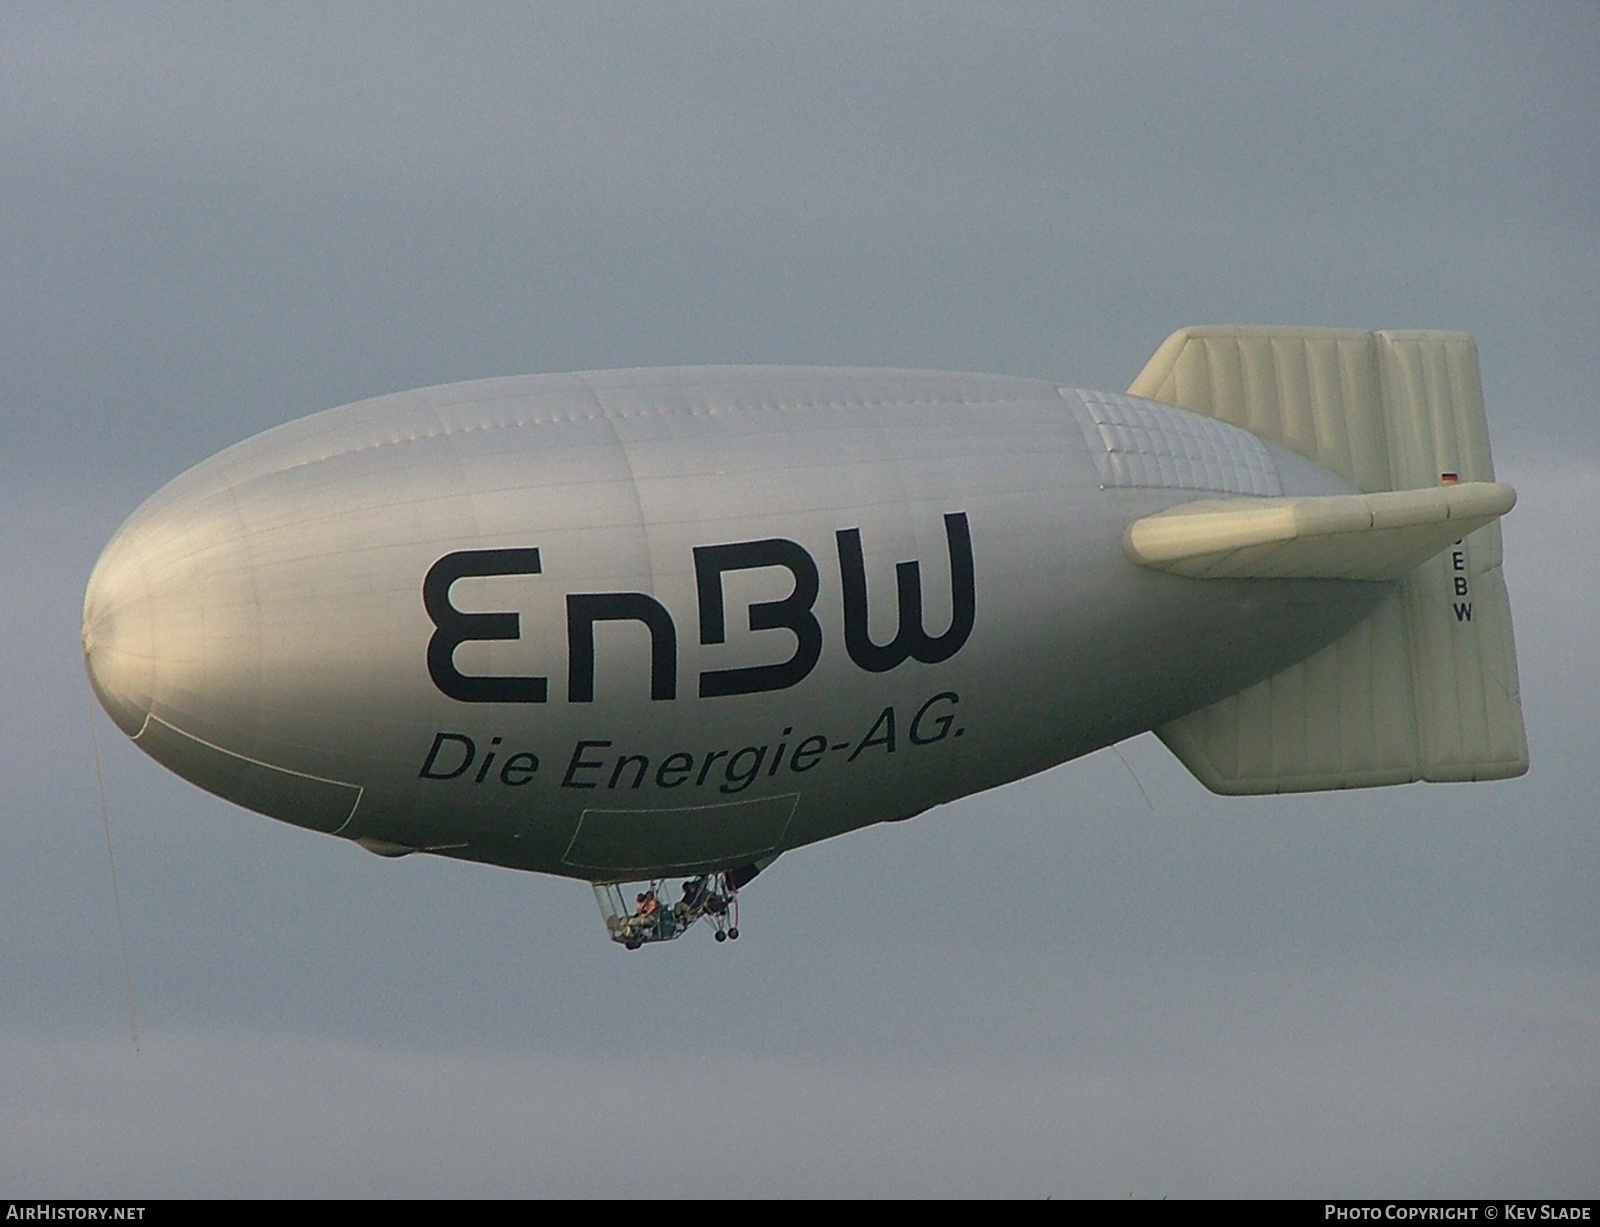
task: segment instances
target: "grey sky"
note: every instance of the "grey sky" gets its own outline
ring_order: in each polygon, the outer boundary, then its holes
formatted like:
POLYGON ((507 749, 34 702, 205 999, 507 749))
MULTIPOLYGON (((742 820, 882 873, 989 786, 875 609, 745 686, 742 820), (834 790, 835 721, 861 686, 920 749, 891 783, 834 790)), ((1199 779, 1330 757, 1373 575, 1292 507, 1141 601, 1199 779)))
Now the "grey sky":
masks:
POLYGON ((1586 553, 1600 506, 1592 324, 1600 312, 1600 11, 1593 6, 758 5, 264 8, 211 5, 154 9, 7 6, 0 18, 0 556, 5 559, 0 902, 0 1185, 27 1194, 430 1193, 1595 1194, 1600 1106, 1599 578, 1586 553), (1523 496, 1504 530, 1534 770, 1521 782, 1246 801, 1212 799, 1148 736, 1117 756, 1105 753, 1009 788, 787 856, 748 893, 748 938, 731 950, 694 940, 629 958, 610 948, 583 886, 419 857, 397 863, 233 809, 164 773, 99 719, 145 1042, 131 1051, 76 639, 81 589, 99 548, 134 504, 185 467, 258 429, 361 396, 480 375, 687 362, 842 362, 999 371, 1122 389, 1169 330, 1195 321, 1464 328, 1478 335, 1499 471, 1523 496), (690 1099, 696 1122, 648 1159, 619 1157, 616 1137, 690 1099))

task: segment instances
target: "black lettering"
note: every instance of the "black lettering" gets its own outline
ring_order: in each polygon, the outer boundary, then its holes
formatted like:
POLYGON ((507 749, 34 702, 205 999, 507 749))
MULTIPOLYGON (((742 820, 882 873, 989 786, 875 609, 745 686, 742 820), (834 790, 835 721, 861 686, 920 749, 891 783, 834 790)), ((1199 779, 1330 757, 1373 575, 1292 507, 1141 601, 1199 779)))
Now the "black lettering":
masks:
POLYGON ((938 664, 952 657, 967 641, 975 620, 975 570, 968 523, 965 512, 944 515, 952 585, 952 618, 950 626, 939 638, 928 637, 922 624, 922 593, 919 561, 904 561, 896 564, 899 626, 897 635, 886 647, 874 644, 870 638, 866 573, 859 528, 838 530, 836 538, 842 581, 845 640, 850 659, 869 672, 888 672, 910 658, 926 664, 938 664))
POLYGON ((712 766, 717 759, 727 757, 729 752, 724 750, 710 752, 706 757, 695 783, 697 787, 703 785, 712 766))
POLYGON ((1458 602, 1453 604, 1453 608, 1456 616, 1459 622, 1465 621, 1470 622, 1472 619, 1473 607, 1470 602, 1458 602))
POLYGON ((540 554, 538 548, 457 551, 440 558, 429 570, 423 582, 423 604, 436 629, 427 647, 427 665, 434 684, 445 695, 459 701, 539 703, 547 700, 547 679, 543 677, 470 676, 461 674, 454 664, 454 651, 463 643, 471 641, 517 640, 520 636, 520 618, 516 612, 464 613, 450 603, 450 589, 459 578, 541 573, 540 554))
POLYGON ((1455 595, 1461 596, 1465 596, 1469 594, 1468 582, 1465 576, 1458 575, 1453 577, 1455 595))
POLYGON ((1451 555, 1452 569, 1455 571, 1464 571, 1466 568, 1464 551, 1460 549, 1454 549, 1451 555))
MULTIPOLYGON (((768 777, 775 776, 781 767, 787 743, 781 740, 773 756, 772 763, 768 771, 768 777)), ((792 733, 792 726, 784 728, 782 737, 786 737, 792 733)))
POLYGON ((686 781, 693 768, 693 756, 686 752, 675 752, 662 761, 655 775, 655 782, 659 788, 675 788, 686 781))
POLYGON ((419 778, 442 780, 454 779, 465 773, 475 759, 476 746, 470 737, 459 734, 440 732, 436 736, 419 773, 419 778), (434 770, 440 752, 446 742, 452 742, 462 747, 464 754, 461 763, 452 770, 440 772, 434 770))
POLYGON ((637 770, 631 787, 636 790, 641 786, 648 768, 649 759, 642 755, 625 755, 619 757, 613 771, 608 788, 612 789, 616 788, 626 766, 630 764, 637 764, 637 770))
POLYGON ((767 752, 767 747, 761 747, 744 747, 733 755, 726 764, 725 775, 726 783, 720 786, 720 791, 726 794, 741 792, 752 783, 759 773, 767 752), (737 766, 747 755, 754 755, 754 759, 748 769, 742 770, 737 766))
POLYGON ((824 736, 812 735, 797 745, 790 760, 791 770, 797 773, 803 772, 815 767, 827 751, 828 742, 824 736))
POLYGON ((896 748, 895 716, 893 706, 885 707, 864 739, 858 745, 846 761, 851 763, 866 749, 875 745, 884 745, 889 753, 894 753, 896 748), (886 730, 882 736, 875 736, 881 728, 886 730))
MULTIPOLYGON (((475 784, 483 784, 495 756, 494 750, 490 750, 485 755, 483 763, 474 779, 475 784)), ((502 740, 499 736, 491 739, 491 745, 499 745, 502 740)))
POLYGON ((538 757, 530 752, 519 752, 509 757, 501 768, 500 777, 502 784, 514 787, 525 785, 539 769, 538 757))
POLYGON ((649 629, 651 640, 651 700, 670 700, 676 698, 677 654, 675 627, 669 612, 651 596, 641 593, 604 593, 600 594, 569 594, 567 599, 568 649, 569 656, 568 701, 573 702, 593 702, 595 686, 595 648, 594 625, 596 621, 639 621, 649 629))
POLYGON ((954 692, 943 692, 928 699, 917 712, 908 731, 908 740, 915 745, 927 745, 940 741, 947 737, 954 718, 953 712, 946 712, 933 719, 932 724, 939 730, 931 735, 924 735, 921 726, 925 717, 936 703, 949 702, 952 706, 959 703, 959 696, 954 692))
POLYGON ((597 783, 580 781, 575 778, 576 772, 583 770, 590 770, 603 768, 603 760, 587 760, 582 757, 588 748, 603 748, 611 746, 612 742, 608 740, 581 740, 576 745, 562 782, 562 787, 592 789, 597 787, 597 783))
POLYGON ((814 559, 801 545, 789 539, 771 539, 698 547, 693 550, 696 571, 701 645, 713 645, 727 642, 722 575, 727 571, 779 566, 787 568, 796 580, 792 593, 783 600, 753 603, 748 608, 749 630, 787 629, 796 636, 796 649, 788 661, 772 664, 700 673, 699 697, 716 697, 789 688, 805 678, 821 657, 822 629, 812 610, 819 590, 819 575, 814 559))

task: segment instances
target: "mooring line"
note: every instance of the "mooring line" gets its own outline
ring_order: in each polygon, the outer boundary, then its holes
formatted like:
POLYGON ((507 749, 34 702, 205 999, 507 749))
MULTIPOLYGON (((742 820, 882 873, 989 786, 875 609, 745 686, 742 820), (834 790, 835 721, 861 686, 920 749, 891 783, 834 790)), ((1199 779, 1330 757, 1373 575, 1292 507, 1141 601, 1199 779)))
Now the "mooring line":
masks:
POLYGON ((1129 774, 1145 801, 1151 813, 1155 814, 1154 806, 1138 777, 1118 746, 1112 744, 1111 748, 1127 770, 1129 774))
POLYGON ((118 931, 124 968, 132 1042, 136 1053, 140 1052, 136 1003, 124 914, 114 856, 108 803, 100 755, 94 697, 90 694, 90 723, 92 747, 102 811, 103 827, 106 843, 118 931))

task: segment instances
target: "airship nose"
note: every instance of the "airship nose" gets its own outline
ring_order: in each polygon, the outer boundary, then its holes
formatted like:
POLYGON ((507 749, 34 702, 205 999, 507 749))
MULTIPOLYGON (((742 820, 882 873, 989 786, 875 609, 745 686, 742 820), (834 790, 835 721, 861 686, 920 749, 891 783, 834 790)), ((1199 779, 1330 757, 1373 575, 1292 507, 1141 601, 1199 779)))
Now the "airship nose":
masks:
POLYGON ((117 725, 130 737, 138 736, 151 709, 158 652, 155 612, 148 580, 139 558, 139 542, 130 540, 125 530, 109 545, 96 564, 86 591, 81 628, 81 643, 89 679, 99 702, 117 725))
POLYGON ((185 478, 156 494, 121 526, 98 560, 86 589, 81 634, 89 679, 103 707, 124 732, 143 743, 150 717, 212 741, 220 741, 218 721, 229 719, 234 700, 250 700, 251 665, 258 650, 259 627, 248 541, 231 506, 185 478))
MULTIPOLYGON (((182 777, 227 800, 316 830, 335 831, 349 819, 362 789, 331 774, 327 746, 345 744, 320 726, 305 734, 341 680, 323 660, 307 660, 321 642, 293 620, 294 601, 280 601, 273 636, 264 634, 263 555, 270 552, 256 523, 241 511, 239 487, 226 467, 213 463, 188 471, 150 499, 119 529, 93 569, 83 605, 82 647, 91 684, 104 709, 144 752, 182 777)), ((305 539, 298 536, 282 552, 292 573, 305 539)))

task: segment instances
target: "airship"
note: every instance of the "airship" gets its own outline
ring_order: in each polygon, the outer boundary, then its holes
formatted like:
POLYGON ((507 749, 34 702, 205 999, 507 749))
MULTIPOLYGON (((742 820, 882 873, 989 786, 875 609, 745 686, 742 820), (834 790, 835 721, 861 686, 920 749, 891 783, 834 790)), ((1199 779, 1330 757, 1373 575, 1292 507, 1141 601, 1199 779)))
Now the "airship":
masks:
POLYGON ((610 937, 629 949, 678 937, 703 920, 719 939, 738 935, 738 892, 784 852, 988 790, 1152 730, 1209 790, 1238 795, 1512 778, 1528 767, 1499 523, 1516 494, 1494 478, 1475 342, 1460 332, 1189 326, 1167 338, 1125 394, 1006 376, 818 367, 703 367, 493 378, 379 397, 304 417, 241 442, 178 476, 130 515, 98 559, 85 594, 81 647, 98 701, 137 747, 186 780, 241 807, 393 857, 424 852, 592 883, 610 937))

